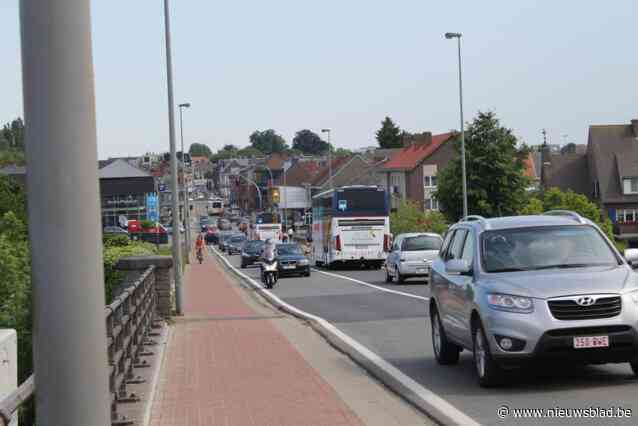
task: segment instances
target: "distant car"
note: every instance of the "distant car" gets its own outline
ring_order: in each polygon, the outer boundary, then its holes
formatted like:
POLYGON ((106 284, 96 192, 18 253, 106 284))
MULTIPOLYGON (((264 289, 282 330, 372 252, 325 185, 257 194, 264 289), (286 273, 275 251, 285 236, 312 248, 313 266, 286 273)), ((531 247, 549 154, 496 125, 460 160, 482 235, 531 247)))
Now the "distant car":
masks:
POLYGON ((230 230, 232 229, 232 225, 230 221, 224 218, 219 218, 217 222, 217 227, 221 230, 230 230))
POLYGON ((231 223, 236 223, 236 224, 240 222, 241 221, 241 217, 239 215, 235 214, 232 214, 229 219, 231 223))
POLYGON ((245 268, 248 266, 254 264, 258 260, 262 253, 265 242, 261 240, 250 240, 245 242, 242 248, 241 257, 241 268, 245 268))
POLYGON ((103 228, 103 233, 113 235, 117 234, 122 235, 129 235, 128 231, 118 226, 107 226, 103 228))
POLYGON ((297 274, 308 277, 311 275, 309 260, 305 256, 301 246, 297 244, 285 243, 276 245, 276 252, 278 263, 278 271, 280 276, 287 275, 293 275, 297 274))
POLYGON ((229 242, 231 237, 237 234, 234 233, 236 232, 230 231, 225 230, 220 232, 219 231, 218 240, 218 245, 219 249, 223 252, 227 250, 227 245, 229 242))
POLYGON ((234 234, 230 239, 226 246, 228 254, 231 255, 236 254, 234 253, 240 254, 242 250, 243 245, 247 239, 244 234, 234 234))
POLYGON ((209 224, 205 232, 204 238, 206 243, 209 244, 218 244, 219 240, 219 232, 216 227, 210 225, 209 224))
POLYGON ((396 236, 390 252, 387 257, 385 266, 386 272, 386 282, 390 282, 403 283, 406 278, 419 277, 429 277, 430 266, 437 256, 443 242, 442 237, 434 233, 407 233, 396 236))

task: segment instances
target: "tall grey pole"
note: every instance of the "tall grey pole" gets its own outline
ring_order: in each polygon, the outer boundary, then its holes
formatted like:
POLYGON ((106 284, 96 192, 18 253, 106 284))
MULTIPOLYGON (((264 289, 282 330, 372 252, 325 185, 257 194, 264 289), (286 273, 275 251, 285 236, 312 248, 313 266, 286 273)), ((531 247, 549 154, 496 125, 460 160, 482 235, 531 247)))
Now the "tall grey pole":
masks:
POLYGON ((459 80, 460 113, 461 146, 462 179, 463 207, 463 217, 468 217, 468 212, 467 187, 466 165, 465 142, 464 120, 463 113, 463 98, 462 75, 461 37, 460 34, 457 38, 458 44, 458 58, 459 80))
POLYGON ((283 206, 284 226, 287 230, 288 229, 286 212, 286 190, 287 192, 286 185, 286 171, 285 162, 284 160, 283 167, 283 190, 280 196, 283 200, 283 206))
POLYGON ((183 107, 187 104, 179 104, 180 120, 180 132, 181 146, 182 158, 181 162, 182 180, 183 178, 182 186, 184 189, 184 206, 185 211, 184 215, 185 221, 185 229, 186 251, 186 255, 188 259, 190 259, 191 241, 191 229, 189 199, 189 194, 188 185, 186 185, 185 176, 184 146, 183 127, 183 119, 182 115, 183 111, 183 107))
POLYGON ((331 143, 331 129, 322 129, 321 132, 323 133, 327 133, 328 137, 328 157, 329 179, 329 184, 331 190, 333 188, 332 173, 331 149, 332 148, 331 143))
POLYGON ((105 304, 98 174, 90 9, 90 0, 59 0, 55 1, 23 0, 20 4, 23 84, 28 190, 28 207, 33 293, 34 366, 37 390, 35 399, 39 425, 75 425, 102 426, 110 424, 110 401, 104 308, 105 304))
POLYGON ((173 228, 172 237, 172 251, 174 266, 176 310, 178 315, 182 315, 183 291, 182 276, 181 237, 180 232, 179 205, 178 174, 176 151, 174 113, 173 81, 172 72, 172 63, 170 33, 170 21, 169 0, 164 0, 165 35, 166 51, 167 81, 168 103, 169 133, 170 149, 171 159, 170 164, 172 179, 171 183, 173 228))
POLYGON ((261 194, 259 186, 253 181, 241 175, 237 175, 238 177, 243 179, 247 181, 247 182, 251 184, 256 188, 259 201, 259 205, 260 209, 263 209, 262 195, 261 194))

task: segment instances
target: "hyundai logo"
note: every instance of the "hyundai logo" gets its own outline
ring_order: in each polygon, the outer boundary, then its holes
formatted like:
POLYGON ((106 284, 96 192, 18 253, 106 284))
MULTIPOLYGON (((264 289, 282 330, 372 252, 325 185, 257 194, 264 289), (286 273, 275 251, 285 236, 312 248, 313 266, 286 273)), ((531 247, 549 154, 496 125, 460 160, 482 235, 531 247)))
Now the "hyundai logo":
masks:
POLYGON ((588 296, 583 296, 585 297, 581 297, 576 300, 577 304, 581 306, 589 306, 593 305, 596 301, 596 299, 592 297, 588 296))

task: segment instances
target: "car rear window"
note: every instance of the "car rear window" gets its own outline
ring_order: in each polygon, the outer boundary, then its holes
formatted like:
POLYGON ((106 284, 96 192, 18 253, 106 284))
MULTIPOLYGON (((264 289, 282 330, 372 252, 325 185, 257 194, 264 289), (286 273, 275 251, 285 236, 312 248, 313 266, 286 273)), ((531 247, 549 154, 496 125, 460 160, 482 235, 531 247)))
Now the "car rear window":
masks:
POLYGON ((441 249, 442 239, 438 237, 422 235, 422 236, 407 237, 403 242, 402 247, 402 251, 416 251, 437 250, 441 249))

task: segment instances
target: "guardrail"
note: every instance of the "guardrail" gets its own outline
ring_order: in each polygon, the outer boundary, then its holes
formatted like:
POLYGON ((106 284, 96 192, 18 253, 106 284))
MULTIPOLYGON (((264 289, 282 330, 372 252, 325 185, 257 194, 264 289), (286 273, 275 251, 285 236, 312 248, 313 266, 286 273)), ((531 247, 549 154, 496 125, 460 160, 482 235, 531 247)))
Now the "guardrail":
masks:
MULTIPOLYGON (((157 299, 155 266, 151 265, 147 267, 138 278, 123 289, 110 305, 105 307, 105 314, 109 368, 109 388, 111 396, 111 420, 113 426, 133 425, 135 422, 118 414, 118 404, 139 401, 139 397, 127 390, 127 384, 143 383, 144 379, 135 375, 135 369, 151 366, 141 357, 153 354, 145 351, 144 347, 158 344, 150 339, 156 334, 151 329, 161 327, 155 322, 159 319, 157 313, 157 299)), ((8 426, 14 414, 22 404, 31 398, 36 393, 35 374, 31 376, 7 397, 0 402, 0 426, 8 426)))

